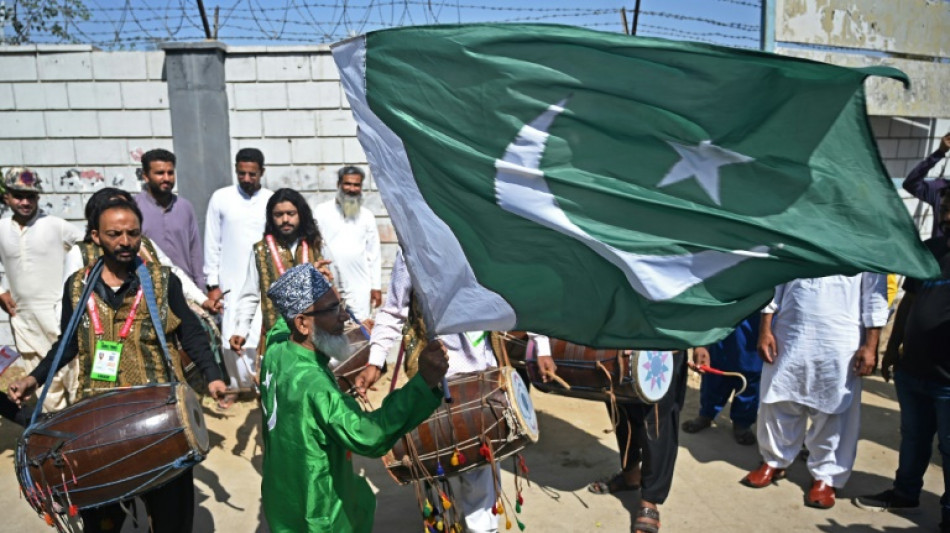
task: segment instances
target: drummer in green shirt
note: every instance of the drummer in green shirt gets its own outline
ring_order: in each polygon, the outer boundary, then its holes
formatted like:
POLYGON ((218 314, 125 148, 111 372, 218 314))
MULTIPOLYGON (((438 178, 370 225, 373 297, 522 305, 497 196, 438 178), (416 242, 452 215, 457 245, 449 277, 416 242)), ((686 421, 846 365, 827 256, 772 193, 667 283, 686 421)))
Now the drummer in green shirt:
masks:
POLYGON ((266 519, 273 533, 325 532, 329 533, 370 532, 373 526, 375 498, 366 480, 354 472, 350 452, 360 455, 378 457, 387 453, 398 439, 424 421, 439 405, 442 395, 438 387, 448 368, 447 356, 441 344, 435 342, 420 356, 419 373, 387 397, 380 408, 371 412, 363 412, 355 399, 341 392, 327 364, 330 356, 345 359, 349 349, 343 329, 346 316, 345 305, 323 276, 308 262, 289 270, 273 283, 267 293, 283 317, 268 333, 267 348, 261 367, 261 390, 264 420, 264 448, 262 498, 266 519))

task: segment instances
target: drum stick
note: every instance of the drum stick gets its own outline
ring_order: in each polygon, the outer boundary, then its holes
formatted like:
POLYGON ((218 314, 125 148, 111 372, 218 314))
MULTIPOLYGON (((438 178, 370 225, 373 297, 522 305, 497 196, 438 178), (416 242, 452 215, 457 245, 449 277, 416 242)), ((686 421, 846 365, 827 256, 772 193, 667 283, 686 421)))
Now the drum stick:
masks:
POLYGON ((735 397, 740 395, 747 389, 747 380, 744 375, 739 372, 733 372, 720 370, 706 365, 696 365, 690 364, 688 367, 701 374, 707 373, 715 375, 735 377, 741 380, 742 385, 738 392, 735 393, 735 397))
POLYGON ((571 390, 571 386, 563 379, 556 374, 555 372, 551 371, 545 371, 545 375, 547 376, 559 384, 567 390, 571 390))
POLYGON ((346 305, 346 311, 350 318, 359 328, 361 332, 367 341, 370 340, 370 334, 363 324, 358 320, 350 307, 346 305))

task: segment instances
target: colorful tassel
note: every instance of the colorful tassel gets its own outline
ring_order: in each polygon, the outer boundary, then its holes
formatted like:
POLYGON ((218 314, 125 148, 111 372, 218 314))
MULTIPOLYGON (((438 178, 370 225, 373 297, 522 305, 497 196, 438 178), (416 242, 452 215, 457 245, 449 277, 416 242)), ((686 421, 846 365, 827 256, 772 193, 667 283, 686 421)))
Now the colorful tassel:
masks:
POLYGON ((519 520, 516 519, 516 522, 518 526, 520 531, 524 531, 525 527, 525 525, 519 520))
POLYGON ((432 516, 433 511, 433 507, 430 502, 427 499, 426 501, 423 508, 423 516, 426 518, 430 518, 428 517, 432 516))
POLYGON ((441 464, 441 462, 437 462, 437 467, 436 472, 437 476, 442 477, 446 474, 445 473, 444 469, 441 464))
POLYGON ((448 497, 446 496, 444 492, 441 493, 441 500, 443 509, 446 510, 450 509, 452 506, 452 504, 448 497))

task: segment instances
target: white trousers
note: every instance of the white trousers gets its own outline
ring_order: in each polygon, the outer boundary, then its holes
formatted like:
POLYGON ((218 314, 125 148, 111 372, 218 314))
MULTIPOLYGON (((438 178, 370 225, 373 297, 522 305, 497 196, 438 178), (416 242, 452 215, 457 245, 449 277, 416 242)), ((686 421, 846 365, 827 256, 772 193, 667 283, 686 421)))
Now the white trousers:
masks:
MULTIPOLYGON (((51 348, 59 336, 59 305, 53 309, 37 310, 26 308, 18 309, 16 316, 12 317, 10 322, 17 350, 21 353, 20 366, 28 373, 35 369, 51 348)), ((57 373, 53 380, 43 406, 46 412, 60 411, 75 402, 77 396, 79 383, 78 376, 79 369, 77 357, 57 373)), ((47 376, 42 376, 38 381, 43 384, 47 376)), ((41 392, 41 388, 36 391, 37 398, 41 392)))
MULTIPOLYGON (((498 529, 498 516, 494 515, 491 510, 496 500, 496 496, 491 469, 484 467, 463 474, 457 477, 459 481, 454 492, 458 502, 465 516, 466 531, 470 533, 496 533, 498 529)), ((514 512, 513 508, 509 512, 514 512)))
POLYGON ((813 478, 841 489, 850 477, 856 456, 860 422, 860 397, 856 397, 846 410, 838 414, 827 414, 794 402, 761 403, 758 411, 757 434, 760 452, 765 462, 773 468, 787 468, 799 453, 803 442, 809 453, 807 467, 813 478))
POLYGON ((252 347, 246 347, 239 352, 235 352, 229 348, 223 349, 223 358, 230 377, 229 388, 250 387, 253 385, 253 374, 256 370, 255 366, 256 362, 257 346, 252 347))

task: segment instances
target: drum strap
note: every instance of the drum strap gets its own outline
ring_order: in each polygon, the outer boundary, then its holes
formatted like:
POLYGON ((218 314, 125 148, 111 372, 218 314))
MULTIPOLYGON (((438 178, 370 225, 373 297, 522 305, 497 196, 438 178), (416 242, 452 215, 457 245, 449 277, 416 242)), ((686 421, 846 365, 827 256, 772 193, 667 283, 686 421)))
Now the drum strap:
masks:
MULTIPOLYGON (((32 427, 36 422, 42 412, 44 402, 65 350, 66 346, 70 344, 75 334, 82 315, 86 310, 85 305, 77 305, 72 314, 66 328, 62 333, 50 370, 44 384, 43 389, 38 399, 38 403, 33 413, 28 427, 32 427)), ((100 278, 103 267, 103 259, 100 257, 91 269, 78 302, 86 302, 93 292, 93 288, 100 278)))
POLYGON ((140 284, 143 290, 149 314, 161 348, 165 364, 169 382, 178 382, 173 369, 173 364, 169 353, 163 325, 160 319, 159 310, 150 273, 143 262, 137 261, 136 273, 138 274, 140 284))

